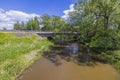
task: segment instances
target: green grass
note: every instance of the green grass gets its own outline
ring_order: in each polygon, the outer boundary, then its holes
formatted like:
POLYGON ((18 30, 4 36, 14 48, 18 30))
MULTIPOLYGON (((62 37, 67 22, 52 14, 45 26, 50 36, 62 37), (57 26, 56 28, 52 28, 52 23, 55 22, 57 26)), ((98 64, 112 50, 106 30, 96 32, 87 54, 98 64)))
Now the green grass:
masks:
POLYGON ((22 37, 21 38, 16 36, 14 35, 16 34, 8 33, 4 33, 0 32, 0 80, 14 80, 17 75, 32 63, 38 58, 38 55, 42 54, 43 51, 48 49, 49 47, 52 43, 48 41, 45 39, 39 39, 36 35, 32 35, 27 37, 28 36, 22 37), (38 52, 36 57, 36 55, 31 56, 29 56, 31 53, 31 51, 39 51, 39 54, 38 52), (29 58, 30 57, 30 60, 29 58))

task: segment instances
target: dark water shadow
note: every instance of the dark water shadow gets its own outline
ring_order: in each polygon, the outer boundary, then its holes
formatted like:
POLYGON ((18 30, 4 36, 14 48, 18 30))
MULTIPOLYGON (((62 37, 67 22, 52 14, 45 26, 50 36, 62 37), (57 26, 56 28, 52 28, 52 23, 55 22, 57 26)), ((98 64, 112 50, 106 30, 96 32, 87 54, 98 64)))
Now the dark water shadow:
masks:
POLYGON ((67 45, 57 45, 51 46, 49 51, 44 52, 43 56, 53 63, 57 66, 62 65, 62 60, 64 60, 68 62, 74 62, 74 63, 79 65, 82 66, 89 66, 93 67, 98 64, 96 63, 98 62, 102 63, 107 64, 107 60, 105 59, 104 58, 101 54, 93 53, 92 51, 88 50, 89 49, 82 46, 79 46, 75 54, 71 49, 71 45, 73 44, 68 45, 70 44, 67 45))

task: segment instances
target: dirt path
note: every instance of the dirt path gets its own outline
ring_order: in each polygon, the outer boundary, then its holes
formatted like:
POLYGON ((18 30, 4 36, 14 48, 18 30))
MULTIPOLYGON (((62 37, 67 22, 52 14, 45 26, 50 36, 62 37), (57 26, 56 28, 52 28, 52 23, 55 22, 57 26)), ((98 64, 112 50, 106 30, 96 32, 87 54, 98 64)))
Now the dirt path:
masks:
POLYGON ((20 76, 18 80, 120 80, 120 79, 118 79, 119 74, 118 74, 114 68, 107 64, 97 63, 93 66, 85 66, 76 64, 72 62, 68 62, 62 59, 60 61, 61 64, 60 65, 56 65, 52 62, 46 58, 42 57, 40 59, 33 64, 30 68, 23 72, 22 76, 20 76))

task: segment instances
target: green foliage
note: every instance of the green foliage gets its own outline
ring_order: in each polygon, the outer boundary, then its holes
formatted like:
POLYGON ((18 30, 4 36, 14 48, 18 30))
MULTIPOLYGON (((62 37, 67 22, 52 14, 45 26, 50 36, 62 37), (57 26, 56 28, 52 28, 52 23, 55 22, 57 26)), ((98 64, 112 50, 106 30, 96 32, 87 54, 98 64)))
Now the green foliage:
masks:
POLYGON ((14 36, 14 34, 10 33, 4 33, 0 32, 0 45, 3 44, 4 44, 10 41, 9 39, 12 39, 14 36))
POLYGON ((41 15, 41 20, 42 18, 41 23, 43 26, 41 30, 46 31, 52 31, 57 32, 64 31, 64 30, 66 26, 66 22, 59 17, 57 16, 50 16, 46 14, 42 16, 41 15))
POLYGON ((25 24, 26 23, 22 22, 21 23, 17 21, 14 25, 14 30, 24 30, 25 28, 25 24))
POLYGON ((106 53, 102 53, 103 56, 107 59, 109 63, 113 64, 115 68, 119 71, 120 71, 120 51, 119 50, 117 51, 107 51, 106 53))
POLYGON ((92 47, 100 48, 107 49, 114 49, 112 50, 116 49, 120 49, 120 41, 119 43, 120 39, 120 36, 118 32, 113 30, 106 30, 108 31, 103 32, 105 31, 101 31, 100 33, 96 33, 96 35, 94 37, 93 36, 89 45, 92 47))
POLYGON ((26 25, 26 30, 40 30, 40 26, 38 25, 40 25, 37 17, 36 17, 33 19, 28 21, 26 25))
POLYGON ((41 16, 42 22, 41 20, 42 27, 42 31, 51 31, 53 29, 52 26, 51 22, 52 23, 51 21, 51 17, 49 15, 45 14, 46 15, 41 16))
POLYGON ((70 24, 74 27, 72 27, 73 32, 78 32, 81 34, 77 37, 79 37, 79 42, 85 45, 86 46, 93 48, 101 48, 106 50, 109 49, 119 49, 120 47, 120 35, 119 27, 120 19, 116 18, 119 17, 120 17, 119 12, 120 12, 119 3, 120 0, 114 0, 116 1, 110 0, 90 0, 86 2, 83 1, 81 4, 81 0, 77 0, 79 1, 74 5, 74 11, 69 13, 69 24, 70 24), (77 25, 77 29, 76 27, 77 25))
POLYGON ((38 25, 40 25, 39 21, 37 17, 34 17, 34 18, 25 23, 23 22, 21 22, 21 23, 17 21, 14 25, 14 30, 40 30, 40 26, 38 25))

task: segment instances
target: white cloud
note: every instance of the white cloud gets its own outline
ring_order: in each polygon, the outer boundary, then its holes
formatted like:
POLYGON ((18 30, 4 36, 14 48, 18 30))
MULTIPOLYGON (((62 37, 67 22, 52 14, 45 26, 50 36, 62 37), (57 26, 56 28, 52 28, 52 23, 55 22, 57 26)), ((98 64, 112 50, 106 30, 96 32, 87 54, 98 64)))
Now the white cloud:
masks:
POLYGON ((0 7, 0 12, 4 12, 5 10, 1 8, 0 7))
POLYGON ((20 11, 13 10, 5 11, 4 9, 0 9, 0 29, 3 29, 1 28, 6 27, 8 29, 13 29, 13 24, 17 21, 21 21, 19 22, 23 21, 27 21, 32 18, 36 16, 40 16, 41 15, 34 14, 30 14, 20 11))
POLYGON ((74 6, 74 4, 72 4, 70 5, 68 10, 65 10, 63 11, 65 15, 62 16, 63 19, 67 19, 69 16, 69 12, 71 12, 75 11, 74 6))

